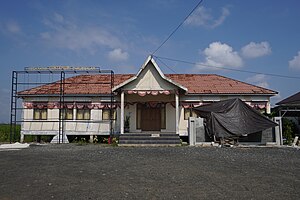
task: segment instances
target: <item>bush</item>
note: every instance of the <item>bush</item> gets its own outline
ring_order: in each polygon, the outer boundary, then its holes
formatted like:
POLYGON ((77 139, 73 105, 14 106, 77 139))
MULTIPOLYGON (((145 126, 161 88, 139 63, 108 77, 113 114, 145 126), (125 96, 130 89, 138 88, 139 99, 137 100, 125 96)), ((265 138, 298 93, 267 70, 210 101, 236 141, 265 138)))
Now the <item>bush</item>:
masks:
MULTIPOLYGON (((0 142, 10 142, 10 124, 0 124, 0 142)), ((14 143, 14 139, 15 137, 15 141, 19 141, 20 139, 20 130, 21 126, 19 125, 17 125, 16 128, 16 132, 15 136, 11 136, 14 137, 12 140, 14 143)))
POLYGON ((284 118, 282 119, 283 127, 283 137, 285 140, 284 144, 291 145, 292 141, 295 136, 295 134, 297 131, 297 127, 294 122, 288 119, 284 118))

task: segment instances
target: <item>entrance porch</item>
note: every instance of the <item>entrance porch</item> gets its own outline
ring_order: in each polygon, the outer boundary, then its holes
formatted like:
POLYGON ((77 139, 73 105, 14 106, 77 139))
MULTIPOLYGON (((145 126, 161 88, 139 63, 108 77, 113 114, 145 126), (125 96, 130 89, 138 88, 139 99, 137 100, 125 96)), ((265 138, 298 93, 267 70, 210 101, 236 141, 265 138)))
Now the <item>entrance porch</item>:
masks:
POLYGON ((170 133, 179 134, 179 95, 175 91, 167 93, 169 95, 162 94, 154 95, 140 96, 137 94, 129 94, 122 91, 121 96, 120 118, 120 135, 124 134, 125 131, 125 119, 129 119, 131 121, 126 123, 131 125, 129 131, 133 133, 138 133, 151 131, 155 131, 161 133, 170 133))

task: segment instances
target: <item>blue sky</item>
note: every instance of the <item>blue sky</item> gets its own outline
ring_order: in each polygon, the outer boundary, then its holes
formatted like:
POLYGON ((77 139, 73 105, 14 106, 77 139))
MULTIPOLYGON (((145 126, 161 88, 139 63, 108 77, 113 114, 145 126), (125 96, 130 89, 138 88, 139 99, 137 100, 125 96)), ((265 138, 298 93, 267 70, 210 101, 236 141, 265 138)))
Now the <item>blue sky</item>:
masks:
MULTIPOLYGON (((0 83, 0 122, 8 122, 11 84, 11 72, 30 66, 51 66, 55 65, 82 66, 99 66, 104 69, 112 69, 117 73, 136 73, 148 55, 152 53, 169 34, 186 16, 199 0, 163 0, 141 1, 137 0, 117 1, 64 0, 40 1, 2 0, 0 8, 0 62, 1 66, 0 83)), ((218 69, 209 66, 225 67, 235 69, 300 77, 300 39, 299 35, 300 27, 300 2, 296 0, 279 1, 271 0, 254 0, 250 1, 230 0, 226 1, 212 0, 204 0, 202 4, 184 24, 155 55, 189 61, 195 63, 203 64, 207 66, 191 64, 162 60, 177 73, 215 73, 271 89, 279 92, 278 96, 272 98, 272 104, 299 91, 300 79, 280 78, 262 74, 258 75, 218 69)), ((173 73, 161 63, 157 62, 165 73, 173 73)))

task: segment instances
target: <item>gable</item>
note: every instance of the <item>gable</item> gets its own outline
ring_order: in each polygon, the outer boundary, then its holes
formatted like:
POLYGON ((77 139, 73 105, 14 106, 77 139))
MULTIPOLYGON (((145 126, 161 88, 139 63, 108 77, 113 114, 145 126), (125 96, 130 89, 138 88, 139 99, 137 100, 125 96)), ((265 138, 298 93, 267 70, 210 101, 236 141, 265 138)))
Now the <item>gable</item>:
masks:
POLYGON ((156 63, 152 56, 149 56, 136 75, 128 80, 120 84, 113 88, 113 92, 121 89, 126 90, 169 90, 180 89, 186 92, 187 88, 173 81, 165 76, 160 69, 156 63))
POLYGON ((139 74, 136 78, 136 79, 129 83, 122 88, 125 90, 173 90, 177 89, 177 87, 164 79, 161 76, 154 66, 152 62, 148 62, 146 66, 139 74))

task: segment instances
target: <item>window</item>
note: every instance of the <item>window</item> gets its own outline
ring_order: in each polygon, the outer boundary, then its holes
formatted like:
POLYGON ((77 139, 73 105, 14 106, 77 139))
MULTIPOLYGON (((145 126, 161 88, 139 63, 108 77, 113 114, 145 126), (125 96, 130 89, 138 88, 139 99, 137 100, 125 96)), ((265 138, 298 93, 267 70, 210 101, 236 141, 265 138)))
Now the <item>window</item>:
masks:
POLYGON ((61 118, 67 120, 73 120, 73 109, 63 109, 61 113, 61 118))
MULTIPOLYGON (((102 120, 109 120, 110 118, 110 109, 103 109, 102 112, 102 120)), ((112 109, 111 112, 112 110, 112 120, 116 120, 116 109, 112 109)))
POLYGON ((189 117, 198 117, 197 113, 190 108, 185 108, 184 111, 184 120, 188 120, 189 117))
POLYGON ((90 120, 90 111, 92 110, 88 109, 77 109, 76 118, 78 120, 90 120))
POLYGON ((47 120, 47 109, 34 109, 34 115, 33 113, 34 117, 33 115, 34 120, 47 120))

